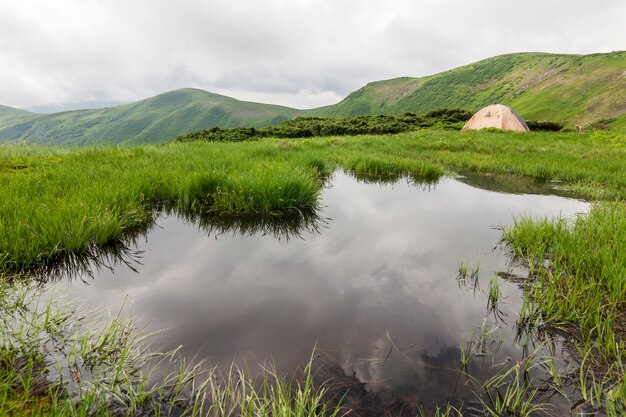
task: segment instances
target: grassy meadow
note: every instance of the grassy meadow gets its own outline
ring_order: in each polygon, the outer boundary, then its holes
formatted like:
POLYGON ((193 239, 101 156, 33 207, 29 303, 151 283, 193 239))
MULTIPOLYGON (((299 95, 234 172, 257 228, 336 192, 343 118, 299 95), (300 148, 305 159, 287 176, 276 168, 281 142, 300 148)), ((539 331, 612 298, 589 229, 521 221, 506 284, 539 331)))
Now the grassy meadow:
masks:
MULTIPOLYGON (((85 147, 81 148, 40 147, 22 144, 0 145, 0 306, 2 310, 0 341, 0 402, 11 407, 12 415, 108 415, 112 414, 108 398, 120 399, 126 410, 142 411, 141 407, 184 406, 189 415, 200 415, 211 404, 213 415, 334 415, 338 410, 323 406, 320 393, 304 383, 285 385, 278 378, 257 392, 245 383, 232 389, 186 377, 194 373, 185 368, 165 378, 163 389, 149 387, 137 364, 142 361, 141 341, 130 338, 129 325, 113 320, 105 327, 76 334, 71 326, 77 319, 63 310, 51 307, 31 312, 21 285, 29 285, 26 271, 108 245, 150 222, 159 208, 208 213, 227 218, 246 216, 274 218, 317 209, 319 193, 333 171, 340 167, 358 177, 395 178, 406 175, 417 183, 435 183, 441 176, 467 172, 511 174, 546 182, 596 202, 590 214, 572 222, 555 219, 519 219, 515 225, 503 232, 503 239, 517 259, 530 267, 532 279, 525 288, 526 302, 520 318, 538 325, 548 324, 571 335, 582 359, 580 386, 587 402, 618 416, 626 398, 625 346, 626 255, 626 137, 609 133, 545 133, 463 132, 436 130, 421 130, 397 135, 329 137, 305 139, 271 139, 240 143, 191 141, 154 145, 85 147), (66 403, 65 384, 50 384, 43 372, 41 339, 69 347, 69 358, 98 356, 115 371, 80 393, 80 403, 66 403), (196 384, 211 388, 212 398, 193 396, 201 391, 196 384), (226 410, 217 400, 230 394, 236 395, 226 410), (7 278, 23 274, 22 281, 8 286, 7 278), (281 404, 282 410, 266 411, 281 404)), ((74 362, 68 362, 58 373, 72 380, 74 362)))
POLYGON ((623 138, 610 134, 550 134, 546 133, 512 134, 481 132, 466 133, 425 130, 392 136, 335 137, 299 140, 270 139, 251 143, 174 143, 126 147, 44 148, 22 145, 4 145, 0 147, 0 191, 4 197, 0 202, 0 231, 4 237, 0 243, 0 272, 17 272, 39 263, 46 263, 70 253, 86 251, 92 245, 104 245, 118 238, 126 231, 139 226, 152 218, 151 206, 164 203, 183 209, 195 209, 222 215, 254 214, 259 215, 277 215, 315 207, 325 177, 338 165, 356 173, 370 175, 409 174, 418 181, 433 181, 447 173, 463 171, 493 172, 521 175, 544 181, 560 181, 560 186, 574 190, 584 196, 597 199, 626 198, 626 148, 623 138))

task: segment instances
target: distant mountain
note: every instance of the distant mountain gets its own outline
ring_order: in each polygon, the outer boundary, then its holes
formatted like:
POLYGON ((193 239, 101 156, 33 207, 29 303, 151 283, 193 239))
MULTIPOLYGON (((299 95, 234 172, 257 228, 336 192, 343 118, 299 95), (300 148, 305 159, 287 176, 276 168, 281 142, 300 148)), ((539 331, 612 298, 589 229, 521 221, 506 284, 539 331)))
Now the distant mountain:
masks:
POLYGON ((401 78, 371 83, 352 93, 338 104, 316 111, 319 115, 332 117, 371 114, 412 112, 421 113, 441 108, 461 108, 473 111, 492 103, 502 103, 514 108, 526 119, 558 121, 572 127, 576 124, 587 126, 602 119, 616 118, 626 113, 626 51, 613 53, 586 55, 563 55, 540 53, 521 53, 498 56, 431 76, 419 78, 401 78))
POLYGON ((18 122, 27 119, 31 116, 35 116, 34 114, 27 111, 14 108, 6 106, 0 105, 0 130, 4 126, 18 122))
POLYGON ((626 51, 600 54, 584 55, 569 55, 538 53, 520 53, 498 56, 427 77, 415 78, 408 77, 370 83, 353 93, 337 104, 310 110, 299 110, 281 106, 246 102, 196 89, 183 89, 173 91, 131 104, 95 110, 80 110, 49 114, 36 114, 0 105, 0 141, 17 140, 48 144, 133 143, 164 142, 179 135, 212 127, 268 126, 298 116, 340 117, 372 114, 423 113, 442 108, 459 108, 474 111, 490 103, 501 103, 511 106, 527 119, 558 121, 569 127, 579 124, 585 127, 595 124, 626 131, 626 51))
POLYGON ((180 134, 189 133, 213 126, 231 127, 244 126, 268 126, 296 116, 300 111, 288 107, 246 102, 196 89, 182 89, 173 91, 131 104, 95 110, 82 110, 40 115, 24 112, 28 117, 7 117, 5 122, 0 118, 0 141, 19 139, 42 144, 81 145, 93 143, 139 143, 162 142, 173 138, 180 134))

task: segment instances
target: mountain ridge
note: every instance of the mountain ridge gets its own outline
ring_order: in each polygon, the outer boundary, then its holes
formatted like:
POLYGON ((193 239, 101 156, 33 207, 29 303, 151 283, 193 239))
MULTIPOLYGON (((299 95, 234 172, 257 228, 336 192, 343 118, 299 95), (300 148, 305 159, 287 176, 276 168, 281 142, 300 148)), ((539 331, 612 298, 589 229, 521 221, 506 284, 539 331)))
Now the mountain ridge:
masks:
POLYGON ((288 107, 243 101, 198 89, 186 88, 171 91, 132 103, 108 108, 69 111, 24 117, 6 126, 0 126, 0 141, 15 139, 28 140, 33 137, 38 138, 35 142, 45 144, 59 144, 82 145, 90 143, 134 143, 161 142, 175 137, 180 134, 189 133, 212 126, 235 127, 245 124, 257 127, 278 123, 294 116, 297 111, 288 107))
POLYGON ((0 127, 3 123, 7 123, 14 120, 22 120, 34 114, 28 111, 7 106, 0 104, 0 127))
POLYGON ((526 119, 558 121, 571 128, 576 124, 587 126, 602 124, 626 130, 626 51, 581 55, 528 52, 500 55, 424 77, 402 77, 371 82, 351 93, 338 103, 314 109, 301 110, 283 106, 243 101, 195 88, 177 89, 129 104, 99 109, 75 110, 49 114, 37 114, 0 105, 0 141, 19 140, 45 144, 134 143, 162 142, 180 135, 212 127, 264 127, 298 116, 342 117, 373 114, 424 113, 442 108, 458 108, 474 111, 490 103, 502 103, 514 108, 526 119))
POLYGON ((528 52, 500 55, 426 77, 416 78, 405 77, 373 82, 350 94, 330 111, 322 112, 321 115, 346 116, 364 114, 375 114, 384 110, 393 113, 406 111, 423 112, 432 110, 436 107, 457 107, 469 110, 476 110, 489 104, 499 102, 514 108, 524 117, 530 119, 547 119, 563 122, 567 125, 586 124, 605 118, 616 117, 626 112, 626 78, 623 74, 626 69, 626 52, 621 51, 603 54, 577 55, 528 52), (612 114, 609 108, 593 111, 607 95, 614 98, 616 111, 612 114), (595 93, 599 96, 585 101, 575 100, 575 95, 582 97, 595 93), (567 105, 570 109, 569 113, 560 109, 554 112, 554 105, 567 105))

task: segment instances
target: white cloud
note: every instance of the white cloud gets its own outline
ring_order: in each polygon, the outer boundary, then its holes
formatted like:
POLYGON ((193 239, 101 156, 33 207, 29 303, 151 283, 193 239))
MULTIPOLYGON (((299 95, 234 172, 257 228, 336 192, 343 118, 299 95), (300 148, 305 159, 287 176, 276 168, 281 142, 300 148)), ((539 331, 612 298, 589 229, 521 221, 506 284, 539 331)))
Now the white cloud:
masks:
POLYGON ((309 107, 331 104, 370 81, 401 76, 423 76, 501 53, 524 51, 587 53, 624 49, 626 37, 626 3, 618 0, 598 0, 594 2, 556 0, 552 1, 527 0, 524 4, 453 0, 393 0, 382 2, 371 0, 273 0, 257 1, 229 0, 195 1, 139 0, 131 1, 64 0, 55 2, 39 0, 0 3, 0 103, 19 107, 54 106, 80 102, 116 102, 137 100, 175 88, 197 87, 247 100, 256 100, 298 107, 309 107))

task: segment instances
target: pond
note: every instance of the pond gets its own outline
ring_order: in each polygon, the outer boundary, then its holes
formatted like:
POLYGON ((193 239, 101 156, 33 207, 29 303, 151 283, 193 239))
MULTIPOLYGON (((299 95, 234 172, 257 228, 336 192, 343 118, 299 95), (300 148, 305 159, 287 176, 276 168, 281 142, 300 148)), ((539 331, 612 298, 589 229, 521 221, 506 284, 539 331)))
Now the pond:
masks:
POLYGON ((281 370, 288 370, 308 360, 314 349, 329 376, 354 389, 345 399, 355 409, 410 410, 417 404, 427 407, 449 401, 470 403, 475 397, 459 378, 460 346, 485 334, 483 351, 470 364, 472 377, 485 378, 493 372, 494 363, 521 356, 523 348, 515 339, 515 313, 521 305, 521 292, 515 283, 498 278, 503 295, 496 314, 487 310, 489 282, 497 272, 524 273, 510 266, 505 251, 498 246, 501 233, 497 226, 511 224, 517 215, 572 217, 589 209, 589 203, 553 195, 515 194, 515 186, 503 193, 480 188, 491 182, 446 178, 434 185, 419 185, 405 178, 393 183, 364 182, 340 171, 335 173, 321 196, 321 210, 284 225, 270 219, 256 224, 241 220, 162 214, 145 234, 135 238, 123 262, 114 262, 113 268, 98 268, 65 281, 72 298, 116 310, 124 303, 142 327, 167 330, 156 335, 153 342, 163 350, 183 344, 185 352, 212 364, 251 363, 270 360, 281 370), (457 279, 461 265, 478 270, 478 285, 463 285, 457 279))

